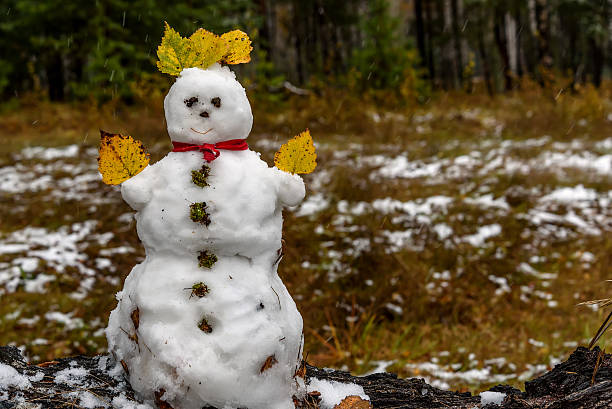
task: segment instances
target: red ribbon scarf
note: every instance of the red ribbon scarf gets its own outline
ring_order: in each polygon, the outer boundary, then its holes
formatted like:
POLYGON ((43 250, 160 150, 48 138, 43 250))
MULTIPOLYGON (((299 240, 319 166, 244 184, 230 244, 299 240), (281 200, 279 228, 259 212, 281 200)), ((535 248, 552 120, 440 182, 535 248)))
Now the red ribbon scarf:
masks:
POLYGON ((203 153, 203 157, 207 162, 211 162, 217 158, 220 154, 219 149, 231 150, 233 151, 248 150, 248 143, 243 139, 234 139, 232 140, 223 141, 213 144, 206 144, 199 145, 172 141, 173 147, 172 152, 176 152, 199 151, 203 153))

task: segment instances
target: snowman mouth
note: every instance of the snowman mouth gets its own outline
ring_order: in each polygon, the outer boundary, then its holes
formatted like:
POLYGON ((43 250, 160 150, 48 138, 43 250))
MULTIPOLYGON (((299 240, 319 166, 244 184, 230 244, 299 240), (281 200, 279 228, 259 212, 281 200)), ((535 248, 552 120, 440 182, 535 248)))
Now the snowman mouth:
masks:
POLYGON ((213 128, 211 128, 208 130, 204 132, 196 130, 197 129, 191 128, 189 128, 193 131, 200 134, 204 135, 213 130, 213 128))

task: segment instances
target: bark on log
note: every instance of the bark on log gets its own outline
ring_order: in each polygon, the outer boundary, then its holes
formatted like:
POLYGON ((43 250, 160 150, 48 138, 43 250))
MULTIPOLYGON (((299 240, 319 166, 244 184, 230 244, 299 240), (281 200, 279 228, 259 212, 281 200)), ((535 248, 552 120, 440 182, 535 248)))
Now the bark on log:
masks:
MULTIPOLYGON (((525 384, 525 393, 506 385, 496 386, 490 390, 507 394, 501 405, 489 404, 482 407, 479 396, 442 390, 432 387, 419 378, 399 379, 394 374, 382 373, 357 378, 346 372, 307 366, 307 379, 312 378, 349 383, 356 383, 362 386, 376 409, 440 409, 444 408, 529 409, 599 409, 612 407, 612 355, 602 353, 597 347, 592 350, 580 347, 564 362, 545 374, 525 384)), ((94 398, 111 407, 134 407, 139 403, 131 389, 108 355, 90 357, 78 356, 36 365, 27 364, 18 349, 11 347, 0 347, 0 375, 8 373, 11 369, 5 366, 13 367, 19 374, 6 379, 0 378, 0 409, 19 408, 59 408, 84 406, 82 400, 94 398), (18 381, 21 375, 28 377, 31 387, 9 385, 18 381)))

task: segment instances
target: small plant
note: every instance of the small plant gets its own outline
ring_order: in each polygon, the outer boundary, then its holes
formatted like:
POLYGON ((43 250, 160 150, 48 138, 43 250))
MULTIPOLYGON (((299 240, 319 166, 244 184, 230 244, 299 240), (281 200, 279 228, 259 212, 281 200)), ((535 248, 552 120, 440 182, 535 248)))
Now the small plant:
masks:
POLYGON ((199 282, 192 285, 190 288, 186 288, 186 290, 191 290, 191 293, 190 298, 194 296, 201 298, 205 296, 209 293, 209 289, 207 285, 206 286, 203 282, 199 282))
POLYGON ((192 221, 203 224, 208 227, 210 225, 211 221, 207 212, 206 211, 207 206, 205 202, 198 202, 190 205, 190 217, 192 221))
POLYGON ((202 319, 198 325, 198 328, 202 331, 206 333, 211 333, 212 331, 212 327, 205 318, 202 318, 202 319))
POLYGON ((199 267, 204 268, 208 268, 210 269, 218 260, 217 256, 205 250, 204 250, 199 253, 198 257, 199 267))
POLYGON ((191 174, 192 178, 192 182, 196 185, 203 188, 209 186, 207 179, 210 173, 210 169, 207 165, 203 165, 201 169, 202 170, 192 170, 191 174))

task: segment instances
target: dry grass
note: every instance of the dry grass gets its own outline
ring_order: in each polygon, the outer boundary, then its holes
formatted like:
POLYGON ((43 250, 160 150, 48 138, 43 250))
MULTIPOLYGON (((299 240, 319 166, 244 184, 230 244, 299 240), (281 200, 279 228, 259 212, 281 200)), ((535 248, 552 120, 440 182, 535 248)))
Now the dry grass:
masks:
MULTIPOLYGON (((550 357, 564 357, 577 344, 586 344, 606 315, 575 304, 607 296, 612 260, 612 240, 609 209, 600 210, 600 234, 588 234, 573 225, 546 225, 551 229, 564 229, 566 236, 542 237, 543 230, 527 216, 541 197, 558 188, 580 184, 604 197, 612 188, 611 175, 595 175, 580 169, 537 167, 537 159, 548 151, 563 152, 574 141, 580 142, 573 152, 611 153, 601 142, 612 134, 610 90, 583 89, 574 94, 544 90, 524 84, 524 91, 491 99, 481 95, 448 94, 436 96, 424 106, 388 107, 331 88, 322 95, 292 99, 279 108, 254 100, 255 129, 249 140, 270 164, 274 147, 308 126, 318 144, 320 168, 306 178, 311 197, 319 192, 329 205, 308 216, 286 212, 284 236, 288 247, 279 271, 304 317, 307 355, 311 364, 345 368, 361 373, 371 370, 378 361, 389 361, 389 369, 403 376, 424 375, 436 378, 436 372, 409 364, 428 362, 458 372, 492 366, 484 361, 502 356, 507 363, 492 367, 495 373, 520 374, 535 364, 550 364, 550 357), (499 156, 534 164, 528 173, 514 173, 496 169, 487 172, 467 171, 454 176, 402 178, 376 176, 380 166, 401 154, 413 162, 454 164, 458 157, 480 151, 479 169, 494 159, 496 148, 499 156), (416 203, 438 194, 454 201, 446 210, 432 209, 427 219, 406 216, 406 211, 352 213, 341 208, 385 198, 416 203), (483 225, 498 224, 503 231, 478 247, 462 241, 483 225), (482 208, 464 200, 487 194, 513 203, 506 209, 482 208), (385 232, 411 231, 413 236, 393 251, 385 232), (557 278, 542 279, 520 271, 522 262, 557 278), (454 231, 447 239, 441 239, 433 228, 443 223, 454 231), (496 294, 500 287, 490 277, 505 278, 510 290, 496 294), (386 158, 380 165, 364 164, 362 159, 376 155, 386 158), (540 145, 520 145, 547 136, 540 145), (358 240, 369 245, 357 253, 358 240), (517 187, 522 193, 511 200, 517 187)), ((52 196, 53 186, 32 192, 20 192, 0 195, 0 238, 30 226, 51 230, 96 219, 92 234, 113 233, 107 244, 93 238, 81 240, 81 252, 89 257, 82 263, 96 271, 95 283, 82 301, 70 297, 85 277, 72 266, 63 271, 42 262, 34 273, 24 272, 16 291, 0 295, 0 345, 12 342, 26 347, 28 355, 38 362, 69 354, 104 352, 103 328, 123 279, 143 254, 133 225, 118 217, 130 211, 116 190, 93 182, 86 195, 107 199, 102 203, 52 196), (42 272, 57 277, 44 286, 43 294, 26 292, 24 283, 42 272), (83 321, 73 329, 45 317, 46 311, 61 311, 83 321), (114 267, 96 265, 101 250, 129 245, 134 251, 107 257, 114 267), (22 320, 39 316, 36 322, 22 320)), ((157 160, 169 149, 160 97, 131 106, 109 105, 100 108, 91 103, 56 105, 28 97, 0 115, 0 169, 20 163, 32 169, 40 159, 18 159, 12 155, 28 145, 61 146, 72 142, 83 146, 78 157, 62 159, 62 163, 75 165, 96 160, 84 148, 97 145, 98 129, 127 133, 144 141, 157 160)), ((459 378, 446 381, 455 389, 478 389, 487 386, 489 381, 459 378)), ((0 253, 0 271, 13 263, 22 253, 0 253)), ((548 211, 564 216, 570 211, 562 205, 548 211)), ((66 175, 59 169, 52 175, 55 181, 66 175)), ((522 385, 516 375, 507 383, 522 385)))

